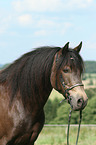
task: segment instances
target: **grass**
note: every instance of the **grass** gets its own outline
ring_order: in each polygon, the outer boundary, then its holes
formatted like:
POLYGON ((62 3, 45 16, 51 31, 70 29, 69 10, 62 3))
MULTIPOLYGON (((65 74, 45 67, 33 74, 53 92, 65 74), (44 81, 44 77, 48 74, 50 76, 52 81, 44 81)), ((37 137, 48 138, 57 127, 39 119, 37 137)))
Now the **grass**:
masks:
MULTIPOLYGON (((63 126, 62 128, 61 126, 55 127, 50 126, 50 127, 45 126, 39 136, 35 144, 36 145, 67 145, 66 141, 67 137, 67 127, 63 126)), ((88 127, 84 126, 81 126, 81 129, 79 137, 78 145, 96 145, 96 127, 92 127, 86 126, 88 127)), ((77 134, 78 127, 71 126, 70 129, 70 141, 69 139, 70 145, 75 145, 77 134)))
POLYGON ((58 98, 62 100, 64 97, 64 96, 54 89, 53 89, 49 97, 51 100, 55 100, 53 99, 58 98))

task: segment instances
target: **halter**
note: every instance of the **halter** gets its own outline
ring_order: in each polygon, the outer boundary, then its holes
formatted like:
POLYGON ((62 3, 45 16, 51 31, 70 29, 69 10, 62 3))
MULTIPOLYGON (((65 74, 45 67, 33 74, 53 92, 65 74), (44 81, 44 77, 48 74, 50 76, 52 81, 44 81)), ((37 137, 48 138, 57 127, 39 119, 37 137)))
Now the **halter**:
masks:
MULTIPOLYGON (((67 87, 64 82, 64 80, 62 74, 60 76, 60 81, 62 85, 64 90, 64 94, 63 94, 65 98, 65 99, 63 99, 60 103, 66 99, 68 103, 70 104, 71 108, 72 109, 73 107, 71 101, 72 99, 69 93, 69 91, 76 87, 81 86, 85 86, 81 83, 78 83, 74 85, 70 86, 72 87, 67 87)), ((67 145, 69 145, 69 130, 70 126, 71 116, 72 110, 71 110, 70 110, 68 124, 67 137, 67 145)), ((78 130, 76 142, 76 145, 78 144, 79 135, 81 122, 82 118, 82 110, 80 110, 80 117, 78 130)), ((56 59, 56 63, 57 65, 58 58, 58 54, 57 52, 56 59)), ((56 82, 56 87, 58 91, 57 79, 56 82)), ((69 58, 72 59, 74 58, 69 58)))
POLYGON ((81 86, 85 86, 81 83, 80 83, 70 86, 72 87, 67 88, 64 82, 64 80, 62 76, 62 75, 61 73, 60 80, 60 81, 64 89, 64 96, 68 103, 70 104, 71 108, 73 108, 72 104, 71 103, 71 99, 72 99, 69 93, 69 91, 76 87, 81 86))
MULTIPOLYGON (((60 81, 62 85, 64 90, 64 94, 62 95, 64 95, 65 99, 64 98, 61 102, 64 100, 66 99, 69 104, 70 104, 71 108, 73 108, 72 104, 71 103, 71 99, 72 99, 69 93, 69 91, 76 87, 81 86, 85 86, 81 83, 78 83, 74 85, 73 85, 70 87, 69 88, 67 87, 66 86, 64 82, 64 80, 62 74, 60 76, 60 81)), ((56 55, 56 61, 55 59, 56 65, 57 67, 58 57, 58 52, 56 55)), ((56 87, 58 91, 59 91, 57 83, 57 79, 56 81, 56 87)), ((73 61, 73 58, 69 58, 72 59, 73 61)))

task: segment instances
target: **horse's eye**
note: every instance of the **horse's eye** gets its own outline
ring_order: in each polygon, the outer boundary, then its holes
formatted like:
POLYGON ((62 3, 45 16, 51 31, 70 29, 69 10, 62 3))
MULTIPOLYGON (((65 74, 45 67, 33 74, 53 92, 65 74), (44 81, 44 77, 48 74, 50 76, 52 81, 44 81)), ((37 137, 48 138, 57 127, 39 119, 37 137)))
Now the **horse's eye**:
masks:
POLYGON ((65 72, 63 73, 68 73, 69 72, 69 68, 68 70, 67 68, 63 70, 65 72))

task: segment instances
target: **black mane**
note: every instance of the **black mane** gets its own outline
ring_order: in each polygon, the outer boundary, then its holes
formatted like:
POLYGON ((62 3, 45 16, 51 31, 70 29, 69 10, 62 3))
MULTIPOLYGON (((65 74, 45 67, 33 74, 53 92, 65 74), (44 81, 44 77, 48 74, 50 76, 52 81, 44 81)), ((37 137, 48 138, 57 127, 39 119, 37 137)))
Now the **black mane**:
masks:
POLYGON ((24 104, 25 106, 30 99, 31 99, 33 103, 34 101, 39 103, 38 97, 42 99, 42 96, 39 94, 42 94, 42 92, 53 89, 49 87, 51 86, 50 82, 50 78, 51 70, 54 59, 54 57, 57 51, 61 50, 60 49, 59 47, 42 47, 35 50, 25 54, 21 57, 18 59, 12 64, 7 68, 1 72, 0 77, 0 83, 6 83, 7 81, 7 84, 9 87, 11 91, 11 100, 13 100, 13 99, 18 92, 19 90, 24 104))
MULTIPOLYGON (((41 102, 43 103, 42 96, 42 94, 45 95, 45 101, 47 98, 46 93, 47 91, 47 94, 50 94, 52 87, 50 82, 50 78, 51 70, 54 59, 55 54, 62 48, 59 47, 42 47, 35 50, 25 54, 4 70, 0 72, 0 83, 5 84, 7 85, 10 90, 11 96, 11 100, 13 100, 17 94, 19 92, 22 97, 22 100, 25 107, 27 103, 33 104, 30 106, 34 105, 34 101, 40 105, 40 101, 41 102)), ((74 65, 76 65, 78 69, 80 69, 82 73, 83 69, 83 63, 82 59, 78 53, 71 49, 69 49, 67 53, 65 53, 63 57, 61 57, 60 61, 61 65, 63 62, 64 64, 69 63, 71 67, 73 67, 72 64, 73 64, 71 60, 70 62, 70 58, 71 56, 74 60, 74 65)))

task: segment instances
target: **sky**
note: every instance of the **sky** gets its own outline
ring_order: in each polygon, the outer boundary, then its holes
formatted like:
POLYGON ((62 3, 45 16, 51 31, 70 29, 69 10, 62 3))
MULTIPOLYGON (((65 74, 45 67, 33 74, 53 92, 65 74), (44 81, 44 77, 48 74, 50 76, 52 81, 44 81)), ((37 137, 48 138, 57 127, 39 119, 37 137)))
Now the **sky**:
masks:
POLYGON ((58 46, 62 47, 68 42, 70 42, 69 45, 72 48, 76 47, 82 40, 83 44, 82 49, 80 53, 84 61, 85 60, 96 60, 96 0, 0 0, 0 64, 11 63, 25 53, 30 51, 37 47, 44 46, 58 46))

